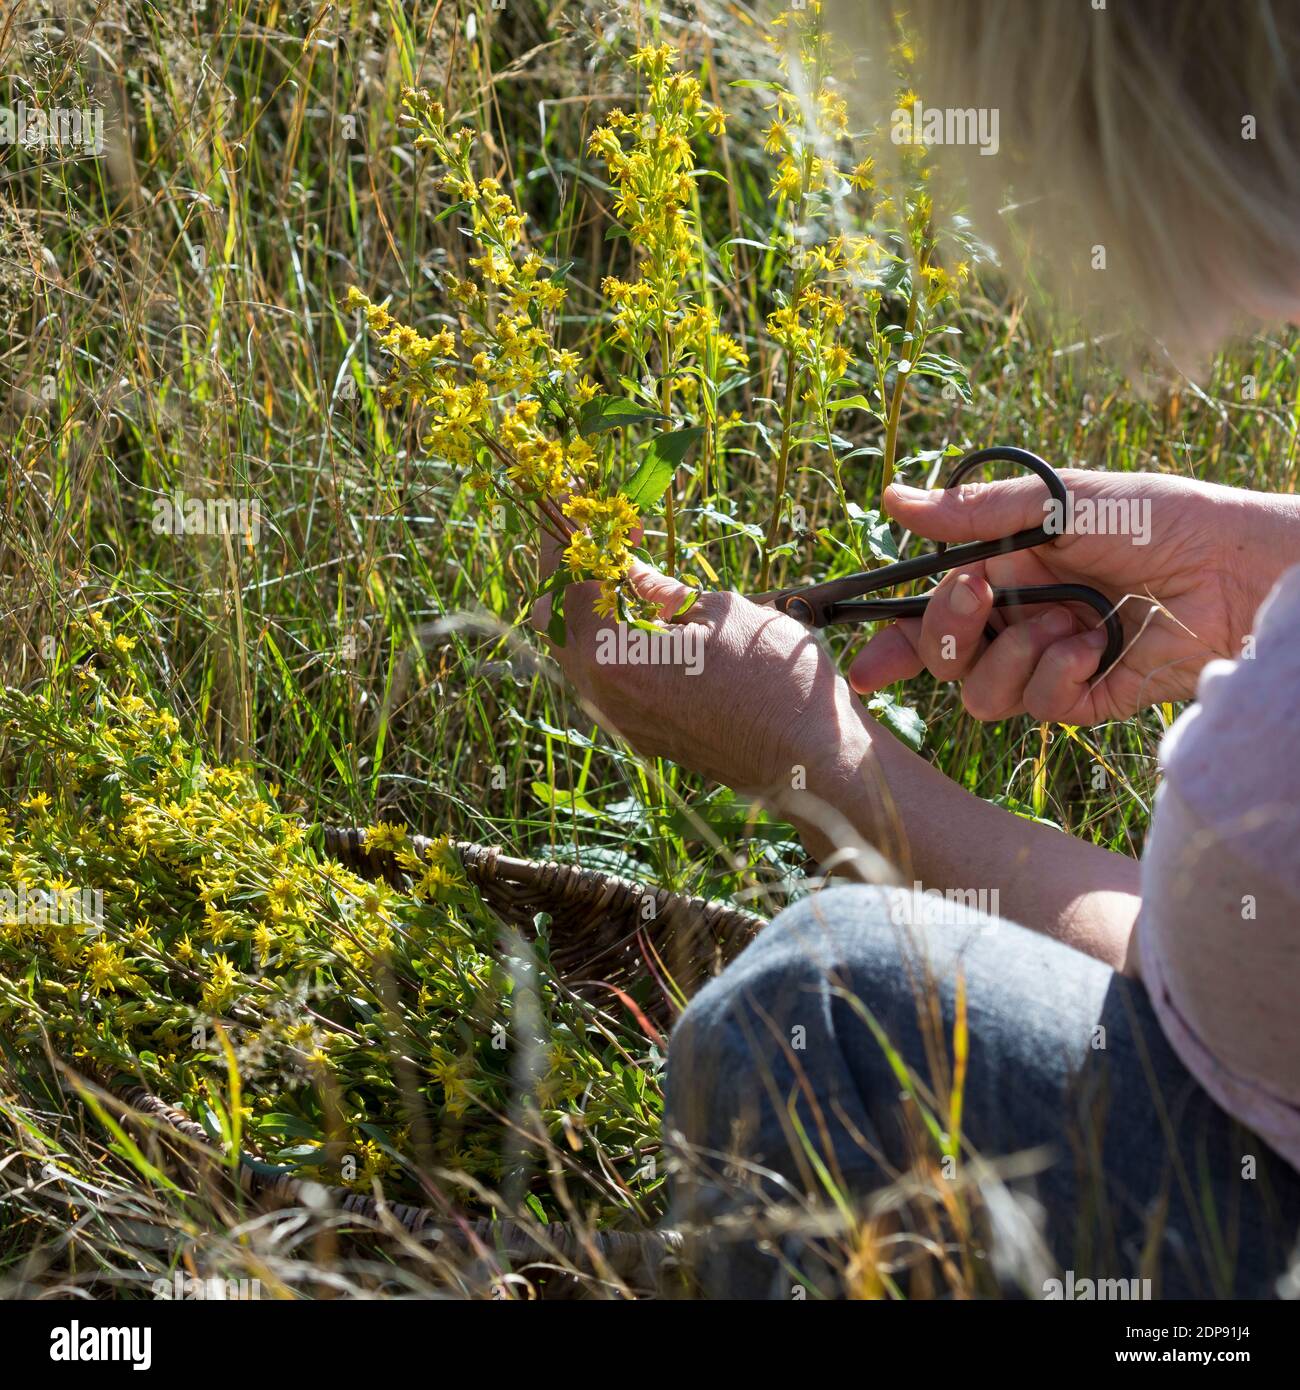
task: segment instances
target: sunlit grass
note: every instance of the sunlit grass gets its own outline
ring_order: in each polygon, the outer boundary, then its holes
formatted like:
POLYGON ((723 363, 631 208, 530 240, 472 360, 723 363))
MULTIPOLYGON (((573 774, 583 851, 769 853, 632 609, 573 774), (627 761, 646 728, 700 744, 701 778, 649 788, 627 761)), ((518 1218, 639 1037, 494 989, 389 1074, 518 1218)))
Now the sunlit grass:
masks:
MULTIPOLYGON (((1125 380, 1097 346, 1045 327, 987 266, 946 316, 944 347, 970 377, 971 399, 921 378, 895 401, 865 342, 843 396, 880 388, 886 423, 859 409, 836 413, 837 469, 807 435, 782 427, 789 354, 765 327, 790 266, 773 248, 772 158, 761 88, 773 76, 752 15, 732 6, 611 16, 597 6, 562 14, 517 0, 504 12, 460 2, 321 8, 245 0, 201 12, 115 0, 79 7, 69 29, 33 4, 0 21, 6 98, 105 107, 108 156, 0 148, 0 300, 9 330, 0 352, 4 683, 27 690, 72 681, 68 622, 93 610, 140 634, 141 677, 215 760, 250 761, 294 817, 345 824, 388 821, 598 867, 772 912, 804 884, 804 863, 787 829, 677 768, 647 767, 602 737, 515 627, 537 582, 533 547, 474 503, 456 467, 425 454, 415 417, 377 402, 386 363, 343 302, 352 283, 426 333, 450 322, 435 282, 468 254, 431 169, 414 161, 397 124, 402 87, 422 84, 479 131, 496 173, 518 187, 547 258, 572 265, 560 334, 610 384, 628 372, 627 352, 610 338, 601 280, 629 271, 626 240, 613 233, 605 170, 586 145, 612 105, 635 99, 623 61, 633 42, 671 39, 727 120, 692 208, 709 250, 682 290, 709 306, 750 357, 715 409, 738 417, 682 475, 672 529, 696 576, 748 589, 858 564, 839 501, 877 507, 888 463, 927 480, 940 474, 944 449, 999 442, 1026 445, 1056 464, 1173 471, 1253 487, 1292 488, 1296 464, 1294 342, 1261 340, 1244 347, 1203 382, 1125 380), (165 535, 153 528, 157 498, 177 495, 257 501, 261 535, 165 535), (774 503, 778 473, 813 519, 804 533, 774 503)), ((195 1240, 214 1267, 258 1271, 267 1286, 316 1291, 315 1236, 268 1264, 262 1217, 199 1185, 179 1196, 152 1175, 155 1156, 112 1135, 39 1054, 15 1054, 4 1037, 0 1105, 16 1162, 0 1171, 17 1215, 0 1238, 0 1266, 18 1283, 143 1288, 195 1240)), ((919 681, 897 691, 926 721, 925 756, 972 791, 1126 853, 1142 848, 1162 713, 1076 734, 1019 720, 983 726, 965 717, 951 689, 919 681)), ((447 1276, 417 1264, 338 1274, 342 1286, 424 1288, 447 1276)), ((42 768, 0 747, 5 793, 16 803, 42 784, 42 768)), ((666 559, 668 525, 651 513, 646 546, 666 559)), ((880 324, 907 321, 908 298, 885 295, 880 324)), ((636 1065, 657 1097, 657 1064, 644 1052, 636 1065)), ((886 1289, 878 1272, 858 1272, 862 1288, 886 1289)))

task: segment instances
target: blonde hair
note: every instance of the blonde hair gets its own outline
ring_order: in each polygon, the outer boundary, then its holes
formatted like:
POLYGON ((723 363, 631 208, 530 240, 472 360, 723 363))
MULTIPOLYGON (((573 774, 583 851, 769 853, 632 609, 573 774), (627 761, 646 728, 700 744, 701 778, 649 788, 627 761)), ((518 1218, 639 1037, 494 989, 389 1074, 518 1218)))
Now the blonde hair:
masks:
MULTIPOLYGON (((902 16, 903 31, 914 43, 915 89, 926 107, 997 112, 998 150, 991 158, 968 144, 933 148, 942 186, 953 164, 964 177, 978 229, 1031 274, 1043 273, 1058 300, 1103 327, 1139 326, 1159 338, 1180 365, 1197 366, 1231 333, 1263 319, 1275 323, 1300 315, 1300 91, 1300 5, 1257 0, 1222 5, 1201 0, 910 0, 902 16), (1002 207, 1011 193, 1015 211, 1002 207)), ((887 87, 889 45, 899 43, 896 7, 883 0, 826 0, 830 31, 867 61, 851 85, 855 98, 875 104, 877 119, 898 100, 887 87)))

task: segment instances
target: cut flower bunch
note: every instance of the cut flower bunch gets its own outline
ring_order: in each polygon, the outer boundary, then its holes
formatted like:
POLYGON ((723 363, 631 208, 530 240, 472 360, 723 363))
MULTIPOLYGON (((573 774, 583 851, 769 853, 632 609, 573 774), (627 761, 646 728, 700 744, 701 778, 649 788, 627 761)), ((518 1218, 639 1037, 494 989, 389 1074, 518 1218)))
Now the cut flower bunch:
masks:
MULTIPOLYGON (((347 304, 360 310, 390 362, 380 402, 416 408, 429 456, 463 474, 466 485, 536 543, 548 532, 564 550, 560 573, 538 581, 553 593, 552 637, 563 641, 562 590, 573 579, 596 579, 600 615, 645 623, 655 617, 627 582, 630 561, 653 517, 663 516, 661 565, 694 583, 739 582, 756 559, 758 587, 766 587, 774 565, 802 550, 826 575, 895 557, 886 521, 851 496, 881 488, 914 460, 898 456, 900 422, 907 383, 928 377, 961 397, 969 393, 960 364, 926 347, 968 273, 966 260, 940 267, 923 148, 899 150, 900 192, 878 188, 875 156, 883 131, 853 132, 817 1, 778 15, 769 28, 776 81, 740 83, 765 125, 763 152, 773 160, 769 198, 771 225, 763 238, 731 234, 713 196, 728 118, 672 44, 643 45, 626 60, 636 109, 609 108, 585 143, 604 175, 607 266, 583 284, 573 261, 553 265, 545 232, 530 225, 504 174, 483 173, 493 149, 425 90, 407 89, 404 118, 418 153, 432 158, 447 205, 438 216, 461 219, 473 252, 439 276, 445 297, 423 333, 352 287, 347 304), (762 258, 765 306, 758 316, 739 285, 738 256, 762 258), (849 411, 863 412, 879 431, 879 443, 856 445, 841 432, 849 411), (766 492, 740 481, 764 452, 770 456, 766 492), (596 310, 577 312, 575 295, 596 310)), ((901 80, 914 55, 902 39, 891 59, 901 80)))
POLYGON ((554 315, 567 296, 565 286, 536 253, 523 251, 525 216, 495 178, 475 179, 469 167, 474 135, 466 128, 449 133, 443 106, 424 91, 405 93, 406 116, 418 126, 417 147, 430 151, 446 168, 441 184, 467 214, 480 253, 469 260, 477 279, 447 275, 447 289, 463 314, 458 338, 449 328, 424 337, 352 287, 347 305, 360 309, 393 363, 381 396, 386 404, 404 400, 428 412, 426 447, 448 462, 466 469, 468 486, 493 498, 506 497, 524 509, 564 547, 568 573, 601 582, 600 609, 611 616, 629 595, 625 582, 639 516, 632 498, 600 488, 601 463, 592 437, 606 427, 601 408, 608 403, 586 376, 579 378, 580 357, 555 343, 554 315), (458 359, 458 353, 470 358, 467 371, 458 359))

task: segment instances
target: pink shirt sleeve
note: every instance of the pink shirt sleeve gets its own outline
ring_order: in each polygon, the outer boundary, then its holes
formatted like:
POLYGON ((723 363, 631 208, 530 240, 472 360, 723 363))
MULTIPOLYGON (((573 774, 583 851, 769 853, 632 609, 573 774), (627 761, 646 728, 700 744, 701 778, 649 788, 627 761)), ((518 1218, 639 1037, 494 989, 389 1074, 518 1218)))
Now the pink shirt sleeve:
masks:
POLYGON ((1163 774, 1142 867, 1143 904, 1137 925, 1140 969, 1165 1033, 1181 1060, 1219 1104, 1300 1169, 1300 566, 1286 572, 1257 614, 1253 647, 1237 661, 1214 660, 1202 671, 1197 700, 1171 727, 1160 749, 1163 774))

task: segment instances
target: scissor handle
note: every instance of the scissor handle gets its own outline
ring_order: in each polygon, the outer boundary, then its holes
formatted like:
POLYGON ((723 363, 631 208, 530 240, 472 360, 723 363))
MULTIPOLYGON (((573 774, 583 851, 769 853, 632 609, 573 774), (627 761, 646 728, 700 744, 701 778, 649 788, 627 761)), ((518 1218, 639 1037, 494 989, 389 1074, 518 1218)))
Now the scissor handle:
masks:
MULTIPOLYGON (((939 542, 934 552, 820 584, 779 593, 771 599, 773 606, 813 628, 846 621, 879 621, 922 616, 931 598, 929 594, 901 598, 863 599, 862 595, 935 575, 1051 541, 1055 537, 1043 526, 1026 528, 1005 538, 967 543, 950 548, 939 542)), ((1045 603, 1082 602, 1099 614, 1108 636, 1098 669, 1103 673, 1117 662, 1123 648, 1123 631, 1114 606, 1101 592, 1084 585, 1044 585, 993 590, 995 608, 1045 603)), ((1041 457, 1015 446, 992 446, 969 453, 956 464, 943 487, 958 486, 972 471, 990 462, 1011 462, 1026 468, 1040 478, 1062 510, 1068 506, 1068 491, 1062 477, 1041 457)))
MULTIPOLYGON (((1054 603, 1084 603, 1096 611, 1107 633, 1107 641, 1098 670, 1104 672, 1112 666, 1122 651, 1123 631, 1112 603, 1100 592, 1088 586, 1071 584, 1057 584, 993 589, 993 606, 999 608, 1054 603)), ((923 616, 933 594, 916 596, 840 602, 832 605, 822 625, 846 622, 883 621, 923 616)), ((986 637, 991 641, 998 635, 995 629, 986 628, 986 637)))

